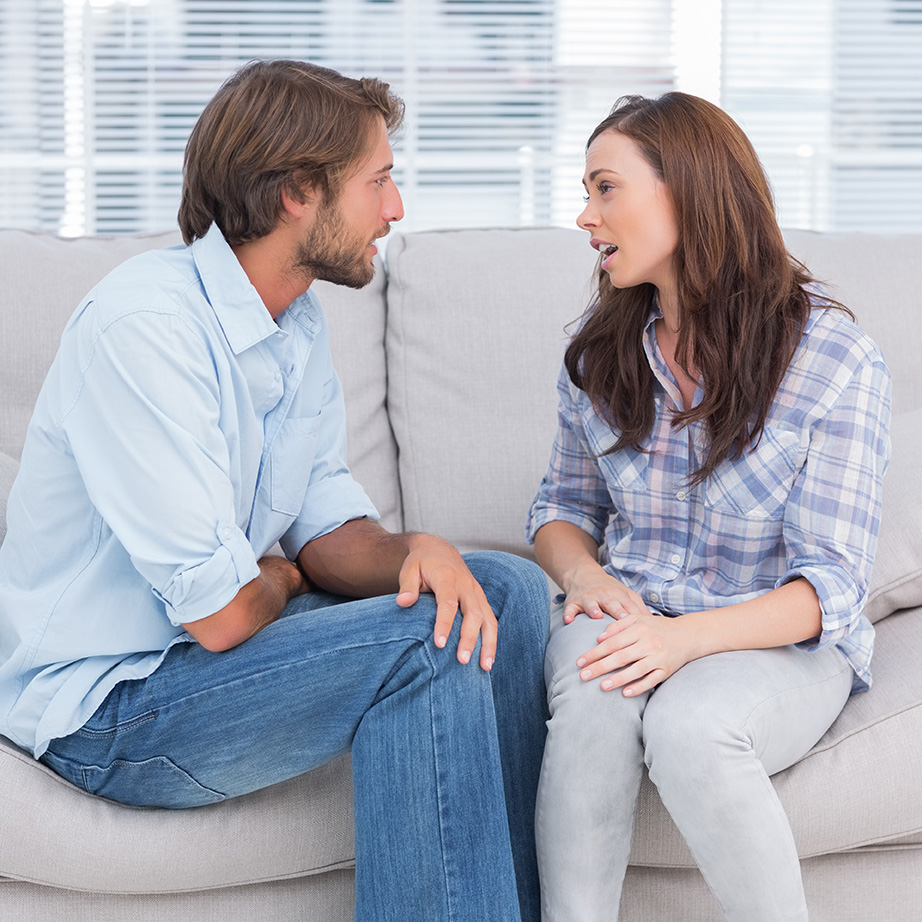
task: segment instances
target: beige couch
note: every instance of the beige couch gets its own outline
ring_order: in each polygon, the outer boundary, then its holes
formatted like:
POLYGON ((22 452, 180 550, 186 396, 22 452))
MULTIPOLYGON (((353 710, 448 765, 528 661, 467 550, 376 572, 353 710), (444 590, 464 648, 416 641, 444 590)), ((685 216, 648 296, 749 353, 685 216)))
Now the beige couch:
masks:
MULTIPOLYGON (((425 529, 444 535, 465 549, 490 547, 528 554, 523 535, 525 512, 546 464, 555 425, 555 379, 565 343, 564 325, 585 307, 595 255, 582 232, 555 229, 497 229, 395 235, 388 248, 389 271, 360 293, 318 284, 332 330, 334 351, 348 400, 351 464, 391 528, 425 529)), ((922 485, 914 470, 921 446, 922 349, 922 236, 822 235, 791 231, 788 245, 857 312, 859 320, 884 349, 894 374, 893 462, 885 486, 883 531, 868 610, 880 624, 873 691, 852 698, 839 720, 804 760, 774 779, 791 818, 801 853, 814 922, 907 922, 922 919, 922 667, 922 597, 922 485)), ((178 812, 127 808, 80 793, 6 741, 0 740, 0 919, 134 920, 351 920, 353 839, 348 759, 266 791, 216 805, 178 812)), ((0 234, 3 288, 0 297, 0 514, 15 470, 31 408, 65 320, 85 291, 111 267, 136 251, 173 241, 175 236, 69 240, 4 230, 0 234)), ((710 922, 720 915, 653 789, 644 786, 622 917, 627 922, 710 922)))

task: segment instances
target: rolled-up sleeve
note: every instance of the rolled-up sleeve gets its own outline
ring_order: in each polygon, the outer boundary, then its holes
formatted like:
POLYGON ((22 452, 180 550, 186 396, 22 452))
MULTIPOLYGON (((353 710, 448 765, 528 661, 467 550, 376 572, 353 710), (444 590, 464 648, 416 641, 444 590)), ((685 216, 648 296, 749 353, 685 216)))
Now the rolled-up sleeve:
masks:
POLYGON ((612 509, 611 498, 603 477, 588 448, 579 410, 565 365, 558 376, 558 427, 548 467, 530 508, 526 529, 526 539, 533 544, 535 535, 542 526, 552 521, 565 521, 576 525, 589 534, 598 544, 602 543, 612 509))
POLYGON ((808 580, 817 592, 822 610, 822 635, 804 646, 812 647, 842 644, 859 625, 862 609, 866 600, 879 531, 882 481, 890 456, 889 432, 891 381, 884 360, 871 357, 860 364, 832 406, 811 430, 806 460, 794 483, 785 512, 784 535, 787 553, 787 571, 777 585, 802 577, 808 580))
POLYGON ((214 370, 215 358, 204 338, 178 314, 141 309, 99 327, 85 323, 78 349, 72 350, 67 360, 83 364, 72 378, 80 381, 79 389, 64 408, 61 426, 90 498, 100 517, 100 527, 110 529, 134 566, 165 606, 169 621, 177 625, 211 615, 232 600, 240 588, 259 574, 256 557, 245 535, 237 525, 229 448, 221 424, 221 393, 214 370))

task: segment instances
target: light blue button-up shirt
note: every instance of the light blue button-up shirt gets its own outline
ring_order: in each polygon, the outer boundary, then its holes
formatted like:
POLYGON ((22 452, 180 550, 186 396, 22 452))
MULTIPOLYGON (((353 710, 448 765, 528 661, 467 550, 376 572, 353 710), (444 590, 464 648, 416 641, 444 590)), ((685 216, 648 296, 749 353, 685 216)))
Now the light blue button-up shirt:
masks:
POLYGON ((257 561, 278 541, 290 559, 308 542, 359 516, 377 518, 376 509, 346 468, 344 398, 330 358, 328 327, 316 298, 308 291, 274 321, 218 229, 191 245, 142 254, 119 267, 90 292, 70 320, 38 400, 7 510, 8 533, 0 552, 0 732, 40 756, 50 741, 80 728, 118 682, 150 675, 173 643, 192 640, 180 625, 214 614, 258 574, 257 561))
MULTIPOLYGON (((643 347, 654 376, 655 421, 641 452, 629 448, 605 455, 617 438, 610 425, 596 412, 587 394, 572 385, 564 367, 559 377, 559 426, 549 466, 532 506, 528 524, 529 541, 545 523, 561 519, 579 526, 601 545, 600 561, 608 572, 640 594, 651 609, 677 614, 706 610, 745 601, 799 577, 809 580, 820 598, 823 630, 816 644, 839 646, 855 672, 853 690, 868 688, 874 629, 863 612, 879 532, 882 478, 889 459, 890 375, 880 350, 840 311, 824 307, 820 299, 808 320, 798 348, 776 394, 758 444, 735 461, 726 459, 705 482, 690 489, 687 482, 706 457, 708 438, 703 422, 676 429, 671 422, 683 399, 656 341, 655 320, 662 315, 654 308, 646 325, 643 347)), ((699 386, 694 403, 703 397, 699 386)))

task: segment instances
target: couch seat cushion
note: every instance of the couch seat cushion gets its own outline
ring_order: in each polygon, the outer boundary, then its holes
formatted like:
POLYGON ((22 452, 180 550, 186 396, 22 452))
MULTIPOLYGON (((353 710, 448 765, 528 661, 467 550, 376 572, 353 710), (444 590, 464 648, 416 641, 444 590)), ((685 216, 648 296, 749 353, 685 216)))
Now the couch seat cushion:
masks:
POLYGON ((111 893, 165 893, 215 888, 302 876, 354 865, 354 842, 350 759, 346 755, 302 776, 255 793, 208 806, 184 810, 130 808, 81 792, 0 736, 0 876, 70 889, 111 893))

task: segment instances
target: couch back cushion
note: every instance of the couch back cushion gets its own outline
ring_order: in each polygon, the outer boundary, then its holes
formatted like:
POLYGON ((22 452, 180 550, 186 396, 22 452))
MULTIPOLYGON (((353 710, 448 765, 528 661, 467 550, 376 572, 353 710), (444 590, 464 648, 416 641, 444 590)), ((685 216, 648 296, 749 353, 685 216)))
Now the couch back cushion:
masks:
POLYGON ((589 303, 591 278, 597 254, 589 247, 587 234, 563 229, 491 229, 420 233, 394 237, 389 246, 388 328, 389 410, 398 445, 406 527, 436 532, 465 550, 491 547, 529 555, 524 535, 526 513, 546 467, 556 427, 556 380, 567 339, 565 325, 578 318, 589 303))
MULTIPOLYGON (((0 344, 0 451, 18 460, 38 392, 58 347, 61 330, 81 299, 110 269, 139 252, 181 242, 178 231, 146 235, 69 238, 17 230, 0 230, 0 252, 5 269, 0 344)), ((358 292, 322 283, 314 283, 330 323, 334 358, 343 381, 348 414, 351 467, 378 507, 386 526, 399 529, 402 524, 396 450, 385 411, 384 304, 385 281, 380 266, 372 285, 358 292)))
POLYGON ((322 305, 330 327, 331 347, 336 369, 342 383, 347 411, 348 462, 353 473, 378 508, 383 526, 397 532, 404 528, 398 472, 397 447, 387 413, 387 372, 385 356, 385 272, 379 263, 373 280, 365 289, 355 290, 323 282, 315 282, 312 286, 322 305))
POLYGON ((37 396, 58 346, 63 326, 87 291, 114 267, 129 257, 148 249, 172 245, 180 240, 178 231, 160 234, 114 237, 61 238, 52 235, 15 230, 0 230, 0 255, 4 268, 3 315, 0 323, 0 413, 0 450, 16 458, 20 456, 25 434, 37 396))
POLYGON ((918 407, 922 401, 922 377, 919 356, 922 349, 922 258, 922 234, 821 233, 801 230, 787 230, 784 237, 790 252, 807 266, 815 277, 824 283, 831 294, 854 312, 858 323, 882 349, 893 376, 893 412, 902 413, 918 407))
MULTIPOLYGON (((466 549, 489 547, 530 555, 523 536, 527 511, 547 463, 556 425, 556 378, 567 338, 563 327, 581 314, 590 297, 595 255, 584 232, 557 229, 449 231, 396 237, 389 248, 388 332, 389 408, 400 451, 400 471, 407 527, 439 533, 466 549)), ((922 490, 914 473, 920 431, 917 414, 906 413, 922 398, 922 379, 918 357, 922 350, 922 317, 916 293, 922 289, 921 235, 819 234, 794 230, 786 233, 789 248, 856 314, 859 322, 884 350, 894 376, 894 411, 901 416, 893 426, 894 461, 885 483, 880 549, 867 612, 875 621, 897 608, 922 604, 922 490)))

